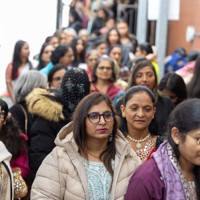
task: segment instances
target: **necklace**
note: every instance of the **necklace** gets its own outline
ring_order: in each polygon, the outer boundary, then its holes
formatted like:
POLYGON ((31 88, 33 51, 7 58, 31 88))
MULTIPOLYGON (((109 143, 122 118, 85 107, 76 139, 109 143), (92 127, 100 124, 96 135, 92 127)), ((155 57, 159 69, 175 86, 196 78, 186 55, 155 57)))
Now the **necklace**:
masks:
POLYGON ((89 152, 87 152, 88 154, 95 158, 99 159, 100 157, 101 156, 96 156, 92 154, 89 152))
POLYGON ((148 133, 148 134, 145 138, 138 140, 137 140, 133 138, 129 135, 127 135, 127 138, 132 141, 136 143, 136 148, 139 149, 142 147, 141 143, 145 141, 150 137, 150 133, 148 133))

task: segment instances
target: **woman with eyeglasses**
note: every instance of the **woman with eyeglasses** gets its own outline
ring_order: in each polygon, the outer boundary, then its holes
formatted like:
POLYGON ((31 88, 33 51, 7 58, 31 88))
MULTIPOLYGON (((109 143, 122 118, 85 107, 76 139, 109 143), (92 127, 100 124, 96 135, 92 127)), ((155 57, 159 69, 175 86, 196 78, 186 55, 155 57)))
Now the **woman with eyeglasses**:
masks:
MULTIPOLYGON (((0 99, 0 141, 4 143, 5 146, 12 155, 11 161, 10 162, 11 168, 13 172, 17 170, 18 172, 19 170, 22 175, 22 176, 26 181, 30 171, 29 166, 28 153, 27 149, 26 142, 28 138, 25 134, 21 133, 17 125, 9 112, 8 106, 6 102, 4 100, 0 99)), ((1 193, 0 192, 0 197, 1 197, 1 193)), ((5 199, 4 198, 0 198, 3 199, 5 199)))
POLYGON ((189 99, 182 102, 175 107, 170 116, 168 124, 168 140, 161 144, 158 150, 152 155, 151 159, 139 167, 130 180, 125 200, 163 200, 176 200, 180 199, 185 200, 195 200, 200 199, 200 150, 200 100, 196 98, 192 99, 189 99))
POLYGON ((61 84, 62 79, 64 75, 66 72, 67 71, 65 66, 59 63, 55 65, 49 73, 48 76, 48 80, 49 88, 52 89, 59 89, 61 84))
POLYGON ((58 135, 55 142, 57 146, 54 149, 45 159, 40 167, 32 187, 31 195, 31 199, 55 199, 59 200, 66 199, 71 199, 75 200, 84 199, 90 200, 94 199, 99 200, 105 200, 124 199, 124 196, 130 177, 138 166, 140 162, 123 135, 117 128, 118 126, 118 122, 114 107, 111 101, 106 95, 99 93, 92 93, 84 98, 79 104, 76 109, 73 116, 73 121, 65 126, 58 135))
POLYGON ((97 62, 93 70, 92 75, 92 86, 94 87, 94 91, 103 93, 104 94, 108 95, 111 100, 116 101, 116 99, 123 91, 123 89, 121 87, 117 86, 114 84, 116 80, 116 75, 114 67, 115 67, 114 61, 110 58, 106 56, 102 56, 97 62))

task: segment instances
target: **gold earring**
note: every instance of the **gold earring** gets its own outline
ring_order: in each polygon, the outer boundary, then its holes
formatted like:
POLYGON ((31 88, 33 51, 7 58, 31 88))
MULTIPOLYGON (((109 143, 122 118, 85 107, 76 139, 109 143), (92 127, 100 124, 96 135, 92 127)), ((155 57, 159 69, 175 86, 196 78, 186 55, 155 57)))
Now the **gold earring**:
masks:
POLYGON ((124 119, 125 117, 125 113, 123 111, 122 116, 124 119))

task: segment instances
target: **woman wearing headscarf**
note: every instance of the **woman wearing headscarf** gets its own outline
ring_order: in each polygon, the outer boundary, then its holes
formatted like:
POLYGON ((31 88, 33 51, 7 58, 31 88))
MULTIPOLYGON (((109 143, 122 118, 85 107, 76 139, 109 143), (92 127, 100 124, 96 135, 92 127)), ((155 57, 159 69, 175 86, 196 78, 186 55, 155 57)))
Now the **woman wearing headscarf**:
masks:
POLYGON ((29 156, 30 160, 31 178, 33 180, 38 169, 43 160, 47 154, 51 152, 55 145, 54 141, 60 129, 67 123, 71 121, 71 117, 74 111, 80 100, 90 92, 90 83, 86 71, 78 68, 74 68, 68 71, 67 71, 62 80, 61 87, 61 94, 56 90, 52 93, 44 89, 36 89, 28 95, 27 100, 29 112, 37 116, 31 128, 29 140, 30 140, 30 149, 29 156))

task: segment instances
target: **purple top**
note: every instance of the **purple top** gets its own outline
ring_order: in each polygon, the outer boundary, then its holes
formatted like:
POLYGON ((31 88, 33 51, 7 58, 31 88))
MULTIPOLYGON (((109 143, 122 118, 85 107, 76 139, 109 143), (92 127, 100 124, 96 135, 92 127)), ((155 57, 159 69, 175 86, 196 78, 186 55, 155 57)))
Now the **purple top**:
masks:
POLYGON ((165 186, 162 177, 155 161, 153 157, 151 159, 147 161, 137 169, 137 170, 131 178, 129 184, 125 198, 125 200, 165 200, 165 186))

